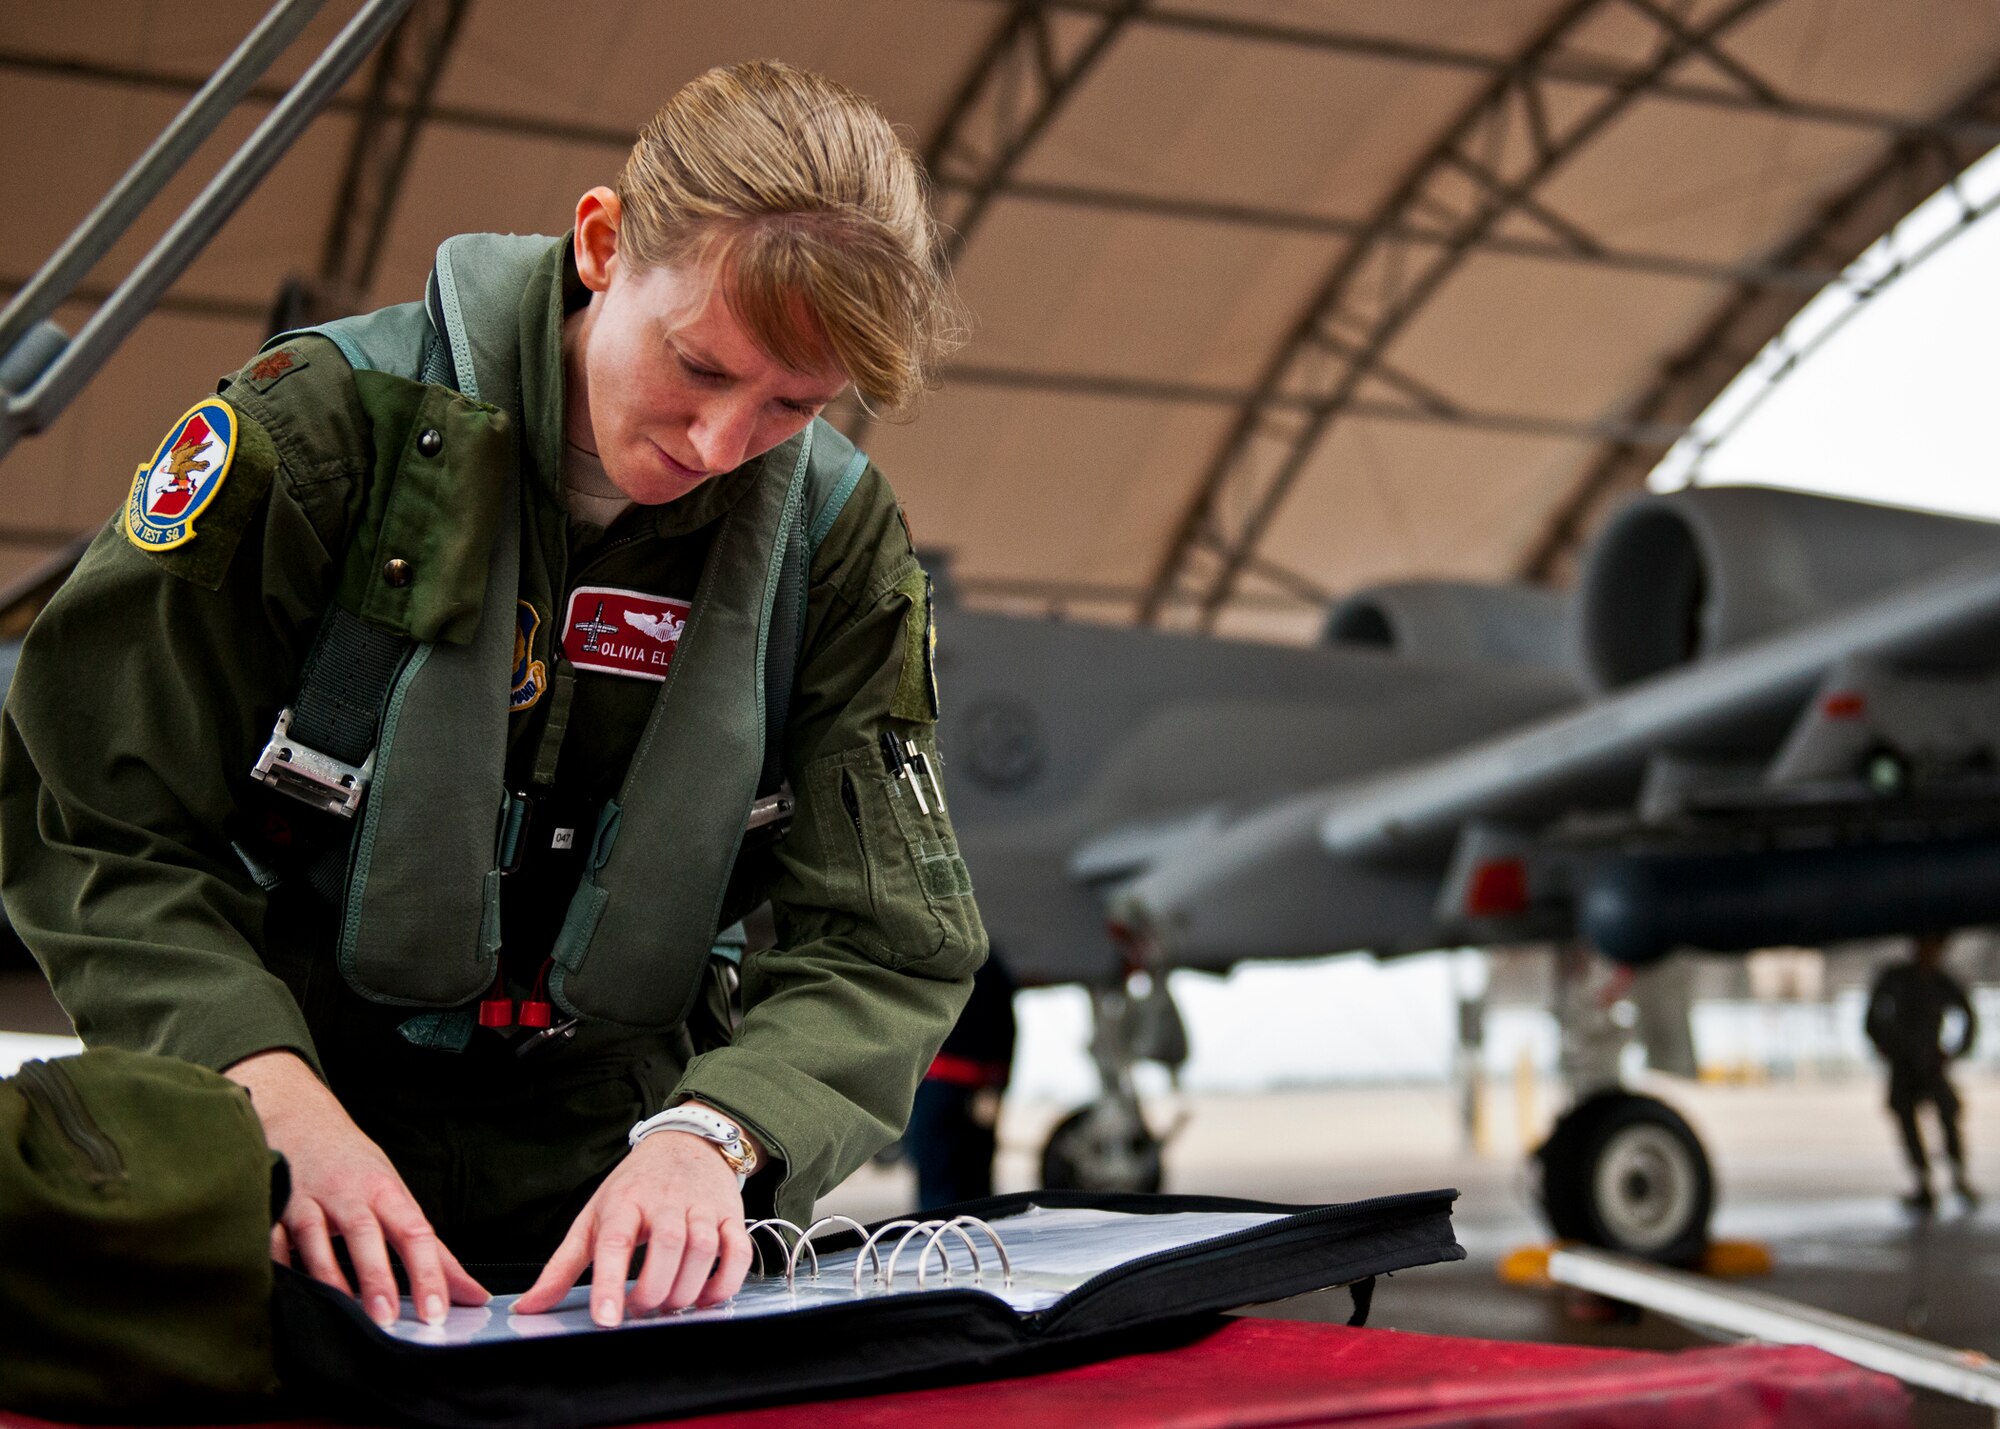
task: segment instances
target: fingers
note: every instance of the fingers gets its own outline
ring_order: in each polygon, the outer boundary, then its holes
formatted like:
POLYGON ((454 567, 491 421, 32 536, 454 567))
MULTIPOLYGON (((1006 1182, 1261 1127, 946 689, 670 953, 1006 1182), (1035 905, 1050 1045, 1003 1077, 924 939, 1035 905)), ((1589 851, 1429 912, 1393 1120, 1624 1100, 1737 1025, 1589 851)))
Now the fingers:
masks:
POLYGON ((645 1261, 637 1281, 632 1286, 629 1298, 629 1306, 634 1314, 652 1313, 667 1303, 676 1283, 681 1261, 675 1247, 655 1230, 648 1240, 645 1261))
POLYGON ((679 1258, 679 1269, 666 1302, 668 1308, 677 1310, 693 1305, 711 1278, 718 1250, 718 1233, 716 1223, 706 1218, 691 1218, 686 1223, 684 1247, 679 1258))
POLYGON ((286 1217, 286 1226, 293 1246, 305 1271, 314 1279, 350 1297, 355 1293, 332 1248, 330 1231, 323 1211, 316 1202, 295 1200, 286 1217))
POLYGON ((554 1308, 572 1288, 591 1259, 597 1210, 593 1201, 579 1216, 533 1286, 518 1298, 512 1308, 513 1313, 524 1314, 543 1313, 554 1308))
POLYGON ((694 1303, 700 1307, 712 1306, 731 1298, 742 1286, 753 1258, 753 1249, 744 1223, 739 1217, 723 1220, 720 1227, 718 1259, 714 1271, 694 1303))
POLYGON ((356 1272, 361 1305, 372 1321, 385 1328, 398 1318, 400 1300, 381 1227, 372 1211, 364 1207, 358 1213, 335 1217, 356 1272))
POLYGON ((376 1208, 378 1222, 401 1263, 409 1283, 412 1302, 421 1321, 430 1325, 442 1324, 446 1316, 447 1286, 439 1241, 423 1214, 411 1200, 386 1198, 376 1208))
MULTIPOLYGON (((639 1208, 629 1200, 616 1200, 599 1218, 593 1264, 592 1320, 600 1326, 609 1327, 619 1324, 623 1317, 626 1281, 642 1224, 639 1208)), ((675 1235, 670 1246, 656 1231, 656 1242, 649 1254, 670 1254, 677 1264, 681 1235, 675 1235)))
POLYGON ((282 1223, 274 1223, 270 1232, 270 1257, 275 1264, 291 1267, 292 1261, 290 1239, 282 1223))

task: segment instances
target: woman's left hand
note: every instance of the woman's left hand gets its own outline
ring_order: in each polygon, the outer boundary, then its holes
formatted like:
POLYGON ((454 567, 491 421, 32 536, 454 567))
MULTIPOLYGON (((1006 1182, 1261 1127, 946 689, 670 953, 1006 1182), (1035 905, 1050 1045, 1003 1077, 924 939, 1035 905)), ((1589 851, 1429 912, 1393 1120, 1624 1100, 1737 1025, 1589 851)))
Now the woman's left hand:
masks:
POLYGON ((629 1307, 636 1313, 718 1304, 737 1293, 753 1259, 735 1175, 713 1144, 687 1132, 664 1130, 645 1137, 597 1189, 533 1286, 513 1305, 513 1313, 543 1313, 556 1306, 588 1266, 592 1268, 591 1316, 604 1327, 620 1324, 628 1304, 626 1281, 636 1249, 646 1246, 645 1264, 629 1295, 629 1307))

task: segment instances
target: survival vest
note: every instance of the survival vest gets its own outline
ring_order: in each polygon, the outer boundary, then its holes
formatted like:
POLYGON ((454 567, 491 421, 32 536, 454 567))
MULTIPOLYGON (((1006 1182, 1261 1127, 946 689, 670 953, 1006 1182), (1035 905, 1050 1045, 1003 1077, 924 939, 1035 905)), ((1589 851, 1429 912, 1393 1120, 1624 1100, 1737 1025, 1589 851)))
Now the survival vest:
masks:
MULTIPOLYGON (((335 342, 356 372, 420 382, 428 388, 403 450, 377 463, 381 518, 349 545, 336 600, 304 665, 298 697, 282 714, 254 773, 264 783, 352 821, 343 874, 328 892, 341 911, 336 955, 345 981, 379 1003, 434 1009, 466 1005, 493 983, 502 941, 500 888, 520 831, 522 804, 504 785, 520 553, 522 416, 517 321, 524 288, 556 239, 463 234, 440 245, 424 300, 273 337, 265 349, 310 331, 335 342), (450 584, 485 592, 472 629, 453 611, 387 622, 367 618, 414 578, 380 537, 397 526, 399 500, 408 503, 401 520, 436 520, 436 511, 496 511, 482 582, 450 584), (500 483, 482 494, 467 481, 500 483)), ((719 521, 681 639, 618 795, 600 811, 583 874, 553 948, 549 995, 567 1015, 656 1030, 680 1024, 697 993, 733 866, 749 824, 790 812, 778 754, 803 634, 810 560, 864 471, 867 457, 818 419, 802 433, 757 460, 763 470, 719 521), (674 877, 660 877, 662 850, 675 850, 674 877)))

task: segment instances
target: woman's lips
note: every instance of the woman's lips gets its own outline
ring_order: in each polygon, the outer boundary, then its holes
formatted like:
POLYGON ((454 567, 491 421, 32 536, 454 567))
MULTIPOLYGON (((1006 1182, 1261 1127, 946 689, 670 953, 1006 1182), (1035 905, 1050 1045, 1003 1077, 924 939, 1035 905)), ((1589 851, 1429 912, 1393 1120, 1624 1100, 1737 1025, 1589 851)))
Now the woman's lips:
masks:
POLYGON ((672 473, 680 477, 698 481, 707 479, 712 473, 691 467, 675 459, 662 447, 649 439, 649 443, 653 446, 664 464, 672 473))

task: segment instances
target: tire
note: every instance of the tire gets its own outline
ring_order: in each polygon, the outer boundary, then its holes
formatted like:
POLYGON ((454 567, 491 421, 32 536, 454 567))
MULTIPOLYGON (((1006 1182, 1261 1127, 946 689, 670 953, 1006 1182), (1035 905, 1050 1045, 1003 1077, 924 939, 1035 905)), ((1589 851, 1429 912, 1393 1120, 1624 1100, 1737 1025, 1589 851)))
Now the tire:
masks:
POLYGON ((1100 1124, 1102 1113, 1099 1106, 1087 1106, 1067 1116, 1053 1129, 1041 1157, 1041 1178, 1044 1189, 1129 1193, 1155 1193, 1162 1185, 1161 1143, 1134 1117, 1137 1131, 1127 1131, 1112 1141, 1100 1124))
POLYGON ((1609 1090, 1589 1097, 1563 1116, 1535 1156, 1539 1168, 1541 1205, 1552 1232, 1558 1237, 1672 1265, 1699 1265, 1708 1245, 1708 1224, 1713 1206, 1713 1182, 1708 1158, 1692 1128, 1676 1111, 1656 1098, 1609 1090))

